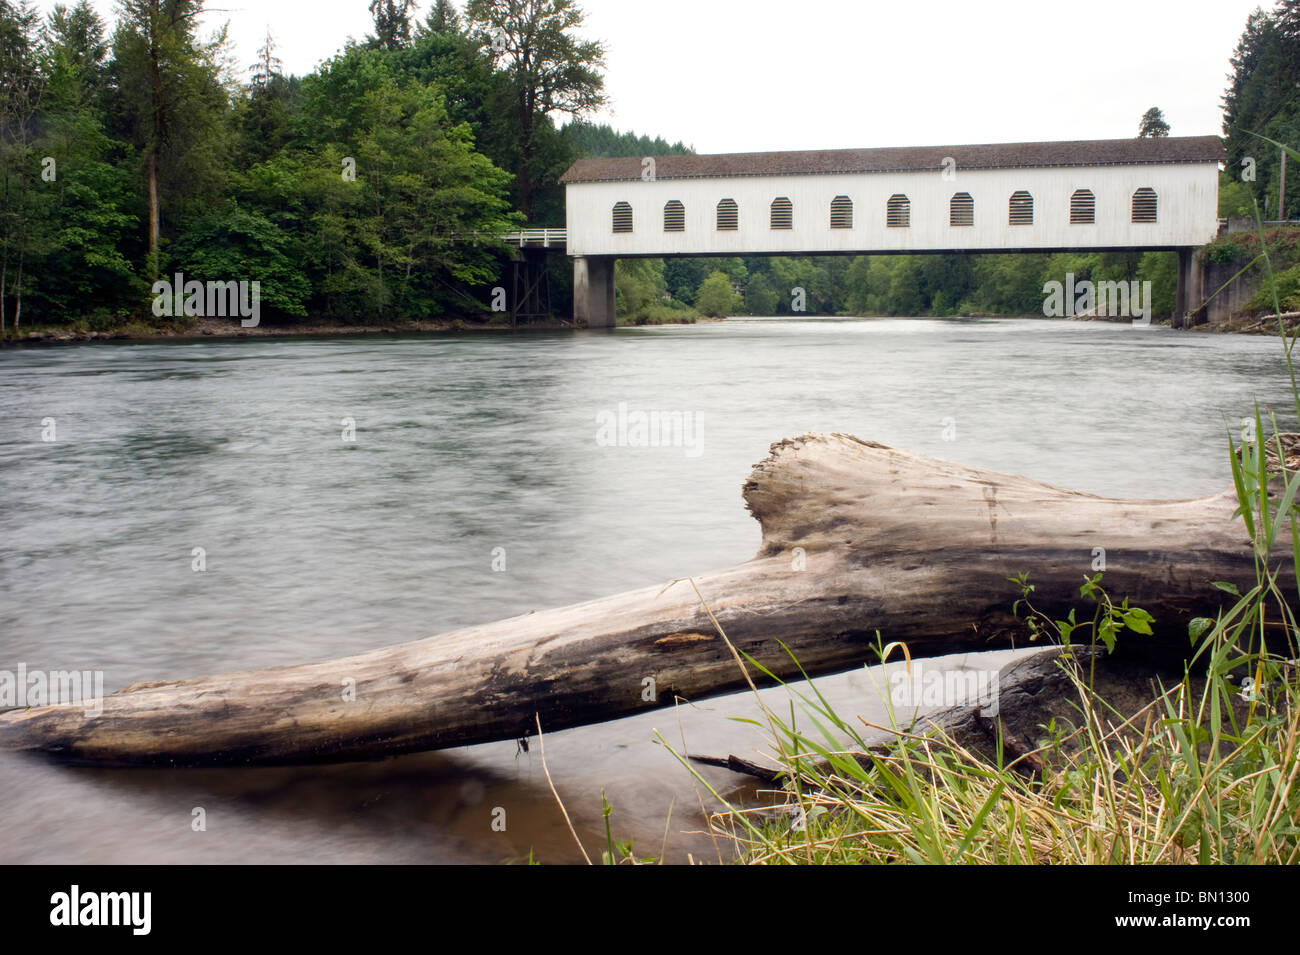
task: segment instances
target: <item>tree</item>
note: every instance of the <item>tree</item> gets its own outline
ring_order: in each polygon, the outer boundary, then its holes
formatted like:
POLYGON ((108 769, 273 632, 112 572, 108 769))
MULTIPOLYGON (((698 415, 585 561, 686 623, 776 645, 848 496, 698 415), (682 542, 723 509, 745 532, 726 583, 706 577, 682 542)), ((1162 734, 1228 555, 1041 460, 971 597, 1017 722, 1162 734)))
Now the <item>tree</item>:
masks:
POLYGON ((1226 170, 1220 173, 1218 196, 1218 218, 1251 218, 1254 213, 1254 202, 1253 191, 1250 183, 1241 181, 1226 170))
POLYGON ((693 305, 700 285, 708 276, 714 267, 710 259, 690 257, 675 257, 666 260, 664 273, 666 285, 674 298, 689 305, 693 305))
POLYGON ((123 249, 129 246, 134 219, 127 212, 135 197, 128 145, 107 135, 101 103, 107 51, 104 23, 85 0, 70 9, 57 6, 48 19, 41 67, 46 79, 46 94, 42 105, 40 153, 51 161, 51 179, 40 183, 42 227, 48 238, 40 252, 36 307, 50 317, 108 313, 129 309, 139 291, 137 278, 123 249))
POLYGON ((219 133, 229 99, 220 81, 220 61, 225 43, 224 28, 208 43, 199 42, 195 33, 205 0, 119 0, 119 24, 113 40, 113 67, 124 111, 134 128, 135 142, 144 157, 148 196, 148 271, 151 278, 158 274, 164 192, 176 197, 187 190, 198 193, 220 189, 215 159, 221 154, 213 141, 219 133))
POLYGON ((374 19, 375 29, 375 36, 368 39, 371 46, 387 50, 397 50, 407 45, 411 38, 411 25, 410 16, 415 4, 414 0, 370 0, 369 11, 374 19))
POLYGON ((812 257, 772 257, 766 261, 770 281, 778 294, 778 313, 785 313, 801 306, 804 313, 822 314, 832 311, 829 306, 833 296, 830 278, 823 264, 825 260, 812 257))
POLYGON ((0 331, 6 325, 6 299, 12 286, 15 303, 14 322, 16 328, 21 321, 24 272, 33 237, 34 203, 39 201, 33 190, 36 166, 37 115, 43 91, 43 80, 38 67, 37 14, 26 0, 16 5, 0 0, 0 189, 0 243, 0 331))
POLYGON ((1279 33, 1285 38, 1293 40, 1300 39, 1300 0, 1279 0, 1273 15, 1279 33))
POLYGON ((423 25, 417 27, 417 34, 427 33, 439 35, 459 35, 463 32, 459 15, 455 6, 450 0, 436 0, 423 25))
POLYGON ((695 307, 701 314, 712 317, 724 317, 734 314, 738 309, 738 302, 732 286, 731 280, 724 272, 716 271, 708 276, 701 285, 696 296, 695 307))
POLYGON ((693 149, 680 142, 670 143, 661 137, 638 135, 631 131, 619 132, 607 124, 595 124, 574 121, 567 124, 560 130, 561 135, 578 157, 634 157, 689 154, 694 153, 693 149))
POLYGON ((226 281, 232 276, 250 276, 259 281, 259 300, 262 307, 301 317, 306 314, 305 302, 312 288, 301 268, 301 262, 290 259, 291 238, 262 215, 242 209, 235 202, 228 202, 195 223, 176 243, 173 252, 187 277, 203 281, 226 281))
POLYGON ((760 273, 754 276, 747 285, 745 291, 745 303, 747 311, 751 314, 764 316, 775 315, 780 297, 765 275, 760 273))
POLYGON ((100 85, 100 76, 108 50, 104 21, 85 0, 80 0, 70 9, 62 4, 57 4, 49 15, 47 29, 48 45, 58 47, 93 90, 100 85))
POLYGON ((635 316, 654 306, 662 304, 666 291, 663 260, 650 258, 618 259, 615 265, 616 306, 617 314, 635 316))
POLYGON ((465 12, 473 34, 482 47, 486 48, 508 77, 519 131, 519 156, 517 173, 520 207, 526 218, 532 214, 534 194, 539 177, 537 158, 542 123, 538 120, 558 112, 576 117, 605 104, 603 89, 604 46, 599 42, 577 40, 571 33, 583 24, 584 15, 572 0, 470 0, 465 12))
POLYGON ((356 46, 304 79, 301 128, 312 132, 304 142, 249 172, 258 204, 279 209, 269 217, 300 244, 291 256, 310 277, 315 291, 314 309, 337 316, 424 316, 441 311, 457 292, 453 283, 474 287, 499 276, 498 251, 488 243, 477 245, 463 240, 463 236, 498 234, 519 225, 505 198, 509 177, 475 149, 470 125, 450 120, 439 86, 408 81, 396 71, 404 56, 356 46), (343 158, 352 159, 356 178, 341 176, 343 158))
POLYGON ((249 67, 251 71, 250 84, 254 90, 264 90, 276 78, 282 76, 283 68, 282 61, 274 55, 276 45, 268 29, 263 47, 258 50, 258 60, 249 67))
POLYGON ((1139 138, 1154 138, 1167 137, 1170 132, 1170 127, 1164 118, 1161 110, 1155 106, 1145 112, 1140 121, 1139 138))
POLYGON ((1234 125, 1243 119, 1242 113, 1250 108, 1246 101, 1248 84, 1260 60, 1270 45, 1272 38, 1272 20, 1262 9, 1257 8, 1247 19, 1246 27, 1230 59, 1233 70, 1229 77, 1229 86, 1223 97, 1224 113, 1224 130, 1231 141, 1234 125))
POLYGON ((1284 143, 1300 140, 1300 97, 1295 93, 1300 84, 1300 0, 1282 0, 1271 14, 1258 9, 1250 15, 1231 60, 1233 71, 1223 98, 1225 144, 1228 171, 1248 184, 1252 195, 1251 210, 1257 201, 1265 212, 1275 210, 1282 172, 1279 151, 1258 139, 1259 134, 1284 143))
POLYGON ((248 86, 236 100, 232 123, 238 131, 238 148, 234 150, 233 165, 241 171, 267 159, 284 146, 294 135, 294 99, 300 87, 298 78, 284 76, 282 61, 275 55, 276 45, 268 30, 264 45, 258 52, 258 60, 249 67, 251 74, 248 86))

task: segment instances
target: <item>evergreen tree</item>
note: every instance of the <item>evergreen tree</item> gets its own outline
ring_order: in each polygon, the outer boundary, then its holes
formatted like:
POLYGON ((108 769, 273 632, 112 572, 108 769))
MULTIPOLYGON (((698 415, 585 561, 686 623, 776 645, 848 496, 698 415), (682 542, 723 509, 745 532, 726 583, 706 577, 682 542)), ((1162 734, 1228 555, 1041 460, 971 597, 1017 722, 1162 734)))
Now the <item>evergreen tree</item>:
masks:
POLYGON ((126 254, 134 221, 128 212, 134 197, 127 144, 107 135, 99 101, 104 83, 107 48, 105 24, 84 0, 70 10, 58 5, 48 19, 41 67, 48 81, 43 110, 44 132, 39 150, 49 159, 50 178, 41 180, 42 214, 49 239, 41 258, 38 303, 42 319, 128 311, 143 288, 126 254))
MULTIPOLYGON (((120 100, 120 110, 143 161, 147 195, 147 272, 151 278, 159 273, 164 206, 174 209, 176 220, 183 219, 187 204, 205 211, 220 194, 223 180, 220 158, 225 154, 214 142, 223 135, 229 96, 221 83, 219 62, 226 41, 224 28, 208 43, 197 40, 197 21, 203 10, 203 0, 120 0, 120 20, 113 39, 112 75, 120 100)), ((172 234, 180 232, 178 220, 172 234)))
POLYGON ((1167 137, 1170 132, 1170 127, 1164 118, 1161 110, 1157 107, 1152 107, 1145 112, 1140 121, 1138 138, 1156 138, 1167 137))
POLYGON ((417 27, 417 34, 428 33, 439 35, 464 35, 460 17, 455 5, 448 0, 436 0, 422 26, 417 27))
POLYGON ((258 60, 250 66, 251 73, 250 84, 254 91, 264 90, 277 78, 282 78, 283 62, 274 55, 275 44, 268 28, 264 44, 258 51, 258 60))
POLYGON ((14 328, 20 327, 24 292, 29 260, 42 239, 38 209, 41 197, 37 194, 37 118, 44 86, 38 63, 38 14, 27 0, 15 4, 0 0, 0 332, 6 328, 11 303, 14 328))
POLYGON ((275 54, 276 45, 268 30, 264 45, 259 49, 257 61, 250 66, 250 83, 235 100, 232 124, 238 132, 239 147, 234 153, 233 164, 237 169, 244 170, 268 158, 285 145, 295 135, 296 101, 301 82, 283 74, 283 64, 275 54))
POLYGON ((369 38, 370 45, 387 50, 397 50, 408 44, 411 39, 411 24, 410 17, 415 4, 414 0, 370 0, 369 11, 374 19, 375 35, 369 38))
POLYGON ((1282 0, 1270 14, 1258 9, 1248 17, 1245 29, 1231 57, 1232 72, 1223 99, 1227 172, 1248 184, 1254 200, 1265 213, 1276 214, 1280 173, 1280 152, 1256 137, 1265 136, 1283 142, 1300 142, 1300 0, 1282 0))
POLYGON ((620 132, 606 124, 595 124, 576 121, 567 124, 559 131, 576 157, 598 157, 657 156, 675 154, 692 154, 694 150, 680 142, 670 143, 662 138, 639 135, 633 132, 620 132))

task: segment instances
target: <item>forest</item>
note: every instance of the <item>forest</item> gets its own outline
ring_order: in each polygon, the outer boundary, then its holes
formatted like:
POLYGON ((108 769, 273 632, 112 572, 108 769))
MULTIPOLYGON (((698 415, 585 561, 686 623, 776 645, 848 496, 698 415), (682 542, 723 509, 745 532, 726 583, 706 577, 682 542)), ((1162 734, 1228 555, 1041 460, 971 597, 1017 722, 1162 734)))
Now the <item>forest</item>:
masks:
MULTIPOLYGON (((582 37, 583 14, 572 0, 529 0, 527 18, 511 17, 509 0, 437 1, 422 18, 413 0, 366 0, 374 30, 302 77, 285 74, 270 35, 252 65, 232 64, 225 32, 200 36, 205 0, 119 0, 116 22, 106 23, 85 0, 41 17, 28 0, 0 0, 0 334, 60 325, 92 330, 148 328, 153 282, 177 272, 192 280, 258 279, 266 320, 280 326, 306 320, 366 324, 448 316, 476 323, 502 320, 487 305, 506 268, 507 252, 492 236, 516 227, 563 224, 563 170, 582 156, 651 155, 692 151, 686 144, 592 124, 589 117, 606 103, 603 45, 582 37)), ((824 257, 620 261, 617 272, 617 305, 622 322, 688 321, 699 315, 807 313, 901 315, 1040 314, 1044 282, 1070 271, 1080 280, 1151 280, 1155 315, 1172 309, 1176 268, 1173 253, 1129 254, 824 257)), ((1273 11, 1252 13, 1231 56, 1223 105, 1227 162, 1220 191, 1222 216, 1276 215, 1279 152, 1251 134, 1300 143, 1300 0, 1281 0, 1273 11)), ((551 270, 553 311, 569 315, 569 263, 558 256, 551 270)), ((1154 107, 1134 130, 1143 136, 1170 134, 1154 107)))

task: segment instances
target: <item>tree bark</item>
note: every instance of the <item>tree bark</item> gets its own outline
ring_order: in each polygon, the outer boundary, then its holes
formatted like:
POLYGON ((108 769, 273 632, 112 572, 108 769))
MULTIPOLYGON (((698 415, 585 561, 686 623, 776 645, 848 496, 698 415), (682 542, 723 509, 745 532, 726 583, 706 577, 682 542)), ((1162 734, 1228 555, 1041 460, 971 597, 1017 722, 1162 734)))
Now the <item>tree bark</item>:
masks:
POLYGON ((21 322, 22 302, 22 286, 25 246, 26 236, 24 235, 21 240, 23 244, 20 247, 15 279, 15 294, 14 329, 19 330, 21 322))
POLYGON ((520 159, 518 180, 520 193, 520 210, 524 217, 525 223, 531 224, 533 195, 533 151, 534 121, 532 101, 528 91, 520 91, 520 121, 521 125, 520 148, 520 159))
POLYGON ((150 153, 147 166, 149 215, 148 228, 148 254, 150 265, 151 278, 156 279, 159 272, 158 252, 159 246, 160 224, 157 151, 155 147, 150 153))
MULTIPOLYGON (((836 435, 809 435, 776 443, 743 487, 746 505, 762 527, 762 546, 754 560, 697 578, 698 590, 735 646, 781 677, 799 677, 785 644, 811 676, 875 663, 877 639, 906 641, 913 656, 1024 646, 1025 627, 1009 613, 1020 589, 1007 578, 1028 572, 1036 608, 1055 615, 1084 604, 1077 590, 1104 547, 1107 591, 1155 614, 1154 636, 1123 635, 1151 651, 1186 654, 1188 618, 1214 615, 1223 596, 1210 582, 1254 583, 1253 554, 1230 493, 1176 502, 1106 499, 836 435)), ((746 680, 690 583, 683 581, 531 614, 335 660, 166 683, 137 684, 104 698, 102 715, 88 717, 81 702, 0 714, 0 746, 118 765, 270 764, 367 758, 527 736, 537 713, 545 731, 597 722, 741 688, 746 680)))
MULTIPOLYGON (((153 129, 149 145, 148 172, 149 227, 148 254, 150 262, 151 279, 156 279, 159 273, 160 215, 159 182, 159 157, 163 144, 168 140, 166 94, 162 79, 157 18, 162 13, 155 8, 149 11, 147 39, 153 104, 153 129)), ((171 26, 177 26, 174 18, 171 26)))

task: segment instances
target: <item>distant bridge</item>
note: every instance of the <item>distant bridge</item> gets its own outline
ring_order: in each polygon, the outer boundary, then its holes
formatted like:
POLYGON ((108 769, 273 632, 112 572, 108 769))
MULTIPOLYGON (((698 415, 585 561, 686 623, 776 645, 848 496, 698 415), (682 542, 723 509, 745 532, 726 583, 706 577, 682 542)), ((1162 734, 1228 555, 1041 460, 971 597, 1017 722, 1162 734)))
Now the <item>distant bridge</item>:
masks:
POLYGON ((875 149, 582 159, 560 178, 566 186, 566 230, 526 230, 507 239, 520 249, 561 248, 574 259, 574 318, 592 328, 614 325, 614 262, 622 257, 1113 251, 1175 251, 1180 254, 1175 324, 1204 296, 1193 252, 1217 235, 1218 174, 1224 151, 1217 136, 875 149))

